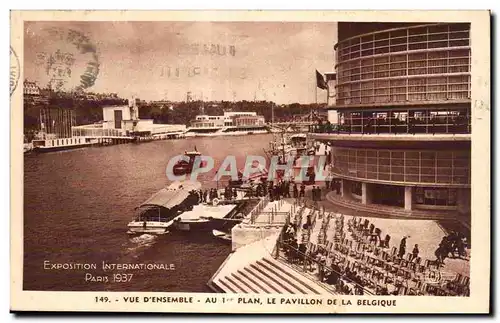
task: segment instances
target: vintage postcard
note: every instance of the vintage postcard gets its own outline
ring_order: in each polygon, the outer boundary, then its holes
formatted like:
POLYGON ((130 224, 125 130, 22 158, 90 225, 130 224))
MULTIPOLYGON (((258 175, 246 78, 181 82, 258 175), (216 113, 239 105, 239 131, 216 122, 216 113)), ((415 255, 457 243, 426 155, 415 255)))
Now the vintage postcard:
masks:
POLYGON ((11 311, 168 312, 201 313, 489 313, 490 301, 490 12, 486 11, 116 11, 11 11, 10 75, 11 139, 11 311))

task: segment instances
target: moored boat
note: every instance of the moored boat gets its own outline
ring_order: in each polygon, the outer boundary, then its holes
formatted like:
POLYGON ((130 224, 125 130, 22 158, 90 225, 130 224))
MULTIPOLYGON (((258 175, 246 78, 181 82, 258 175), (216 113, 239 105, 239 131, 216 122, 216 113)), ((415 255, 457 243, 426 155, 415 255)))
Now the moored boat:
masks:
MULTIPOLYGON (((188 158, 180 160, 173 166, 173 174, 177 176, 189 174, 193 171, 193 169, 196 158, 201 156, 201 153, 197 151, 196 147, 195 150, 190 152, 185 151, 184 155, 188 158)), ((206 161, 201 160, 200 163, 199 167, 203 167, 206 166, 206 161)))
POLYGON ((32 151, 41 153, 45 152, 50 152, 68 150, 80 148, 89 147, 98 144, 98 140, 93 138, 85 137, 72 137, 68 138, 64 138, 36 139, 32 141, 32 151))
POLYGON ((215 229, 219 228, 229 221, 237 223, 241 222, 241 218, 237 217, 238 205, 236 204, 217 205, 203 204, 195 205, 191 211, 184 212, 175 219, 173 223, 174 228, 180 231, 202 231, 211 232, 215 229))
POLYGON ((186 182, 173 182, 170 186, 159 191, 153 195, 138 207, 136 209, 138 213, 134 219, 128 223, 128 233, 144 233, 161 234, 165 233, 172 224, 174 218, 180 214, 193 208, 197 201, 197 198, 193 192, 201 188, 200 182, 184 181, 186 182))
POLYGON ((172 228, 179 231, 190 232, 211 232, 214 230, 225 231, 230 230, 231 227, 241 222, 251 207, 259 200, 248 194, 247 189, 234 189, 235 195, 228 195, 224 196, 224 189, 220 189, 218 195, 209 201, 204 203, 197 203, 192 209, 178 215, 173 221, 172 228))
POLYGON ((32 143, 24 143, 23 146, 23 153, 26 154, 32 151, 33 150, 33 146, 32 143))
POLYGON ((226 241, 230 243, 232 242, 232 239, 231 232, 227 232, 215 229, 215 230, 212 231, 213 236, 219 239, 226 241))

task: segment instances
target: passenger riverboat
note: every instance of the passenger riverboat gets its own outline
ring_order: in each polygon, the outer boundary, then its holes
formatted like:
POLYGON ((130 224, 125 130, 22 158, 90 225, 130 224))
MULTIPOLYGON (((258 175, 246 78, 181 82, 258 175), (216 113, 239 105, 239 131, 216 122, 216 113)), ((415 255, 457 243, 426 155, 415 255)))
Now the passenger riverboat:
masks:
POLYGON ((157 192, 144 202, 140 206, 136 208, 137 214, 135 218, 128 224, 128 233, 135 234, 139 233, 162 234, 166 233, 176 217, 186 211, 192 210, 194 205, 198 202, 194 192, 201 188, 201 183, 192 181, 185 181, 183 182, 174 182, 169 186, 157 192))
POLYGON ((57 138, 56 136, 47 136, 44 138, 34 139, 31 144, 31 147, 33 151, 38 153, 51 152, 81 148, 88 147, 98 144, 98 140, 94 138, 84 137, 57 138))

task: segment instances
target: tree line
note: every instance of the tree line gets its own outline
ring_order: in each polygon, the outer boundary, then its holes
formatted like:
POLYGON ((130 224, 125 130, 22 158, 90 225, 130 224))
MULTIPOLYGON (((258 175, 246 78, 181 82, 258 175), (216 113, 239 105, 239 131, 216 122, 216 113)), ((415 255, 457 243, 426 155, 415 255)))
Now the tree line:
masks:
MULTIPOLYGON (((312 111, 319 110, 324 107, 324 104, 303 104, 295 103, 284 105, 278 105, 269 101, 230 101, 204 102, 200 101, 182 102, 151 102, 139 101, 139 119, 153 119, 155 123, 172 124, 184 124, 186 125, 198 115, 202 113, 210 115, 221 115, 225 112, 229 111, 238 112, 255 112, 259 115, 264 116, 267 122, 271 121, 274 107, 274 122, 289 121, 294 118, 308 114, 312 111)), ((44 108, 53 108, 72 109, 75 119, 76 125, 89 124, 103 120, 102 107, 106 106, 121 105, 127 105, 128 101, 124 99, 104 99, 95 101, 81 100, 69 97, 50 97, 47 103, 36 103, 25 101, 24 106, 24 124, 25 132, 30 131, 35 131, 39 129, 39 120, 40 110, 44 108)))

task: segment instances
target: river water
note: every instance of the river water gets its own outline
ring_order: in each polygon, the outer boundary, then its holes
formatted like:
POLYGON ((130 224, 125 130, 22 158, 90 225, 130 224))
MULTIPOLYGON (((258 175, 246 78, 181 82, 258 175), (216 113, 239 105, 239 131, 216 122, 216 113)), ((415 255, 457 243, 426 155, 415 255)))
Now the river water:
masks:
MULTIPOLYGON (((196 147, 203 154, 213 156, 217 168, 227 155, 235 155, 238 168, 243 168, 246 155, 261 155, 272 139, 272 135, 253 135, 247 136, 199 138, 87 148, 69 151, 26 155, 24 161, 24 265, 23 289, 28 290, 75 291, 151 291, 174 292, 210 292, 206 284, 231 251, 231 244, 208 235, 193 235, 171 232, 162 236, 145 235, 131 236, 127 234, 127 224, 134 216, 134 208, 156 192, 170 183, 165 174, 167 164, 170 158, 196 147), (109 270, 103 271, 103 261, 107 264, 153 264, 162 265, 173 270, 157 269, 109 270), (78 264, 95 265, 96 269, 55 269, 56 264, 78 264), (124 278, 113 275, 120 273, 133 274, 124 278)), ((199 178, 204 187, 214 187, 218 184, 211 180, 215 173, 216 169, 199 178)))

